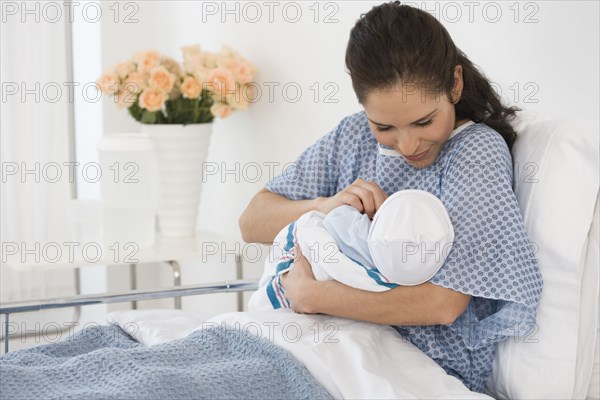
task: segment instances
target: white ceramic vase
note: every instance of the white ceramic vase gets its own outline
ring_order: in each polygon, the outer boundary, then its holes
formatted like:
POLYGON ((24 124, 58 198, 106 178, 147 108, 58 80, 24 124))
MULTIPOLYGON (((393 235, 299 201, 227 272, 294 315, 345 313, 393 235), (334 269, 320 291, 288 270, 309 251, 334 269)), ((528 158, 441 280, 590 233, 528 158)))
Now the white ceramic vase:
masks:
POLYGON ((187 237, 195 234, 198 211, 203 180, 202 176, 203 164, 207 156, 213 124, 209 123, 199 124, 178 125, 172 124, 142 124, 142 132, 148 134, 154 142, 158 161, 159 179, 158 226, 159 234, 166 237, 187 237))

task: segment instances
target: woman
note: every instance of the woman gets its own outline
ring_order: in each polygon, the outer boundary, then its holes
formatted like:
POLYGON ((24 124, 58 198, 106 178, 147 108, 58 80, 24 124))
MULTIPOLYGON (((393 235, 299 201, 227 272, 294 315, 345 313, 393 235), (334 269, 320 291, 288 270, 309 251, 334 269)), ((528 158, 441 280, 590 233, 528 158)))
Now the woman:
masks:
MULTIPOLYGON (((455 229, 455 238, 452 249, 442 267, 430 281, 416 286, 402 286, 380 293, 361 291, 334 281, 316 282, 305 257, 297 257, 294 267, 282 279, 285 295, 297 313, 321 313, 394 326, 399 332, 472 390, 481 392, 491 371, 495 342, 532 331, 542 286, 538 263, 531 249, 512 187, 513 177, 510 149, 517 135, 509 123, 518 109, 504 107, 487 80, 455 45, 445 28, 432 16, 421 10, 392 2, 377 6, 359 19, 351 32, 346 54, 346 63, 356 95, 364 111, 345 117, 336 128, 302 153, 292 169, 275 178, 253 198, 240 219, 240 227, 245 241, 270 243, 281 228, 310 210, 328 212, 342 204, 348 204, 372 217, 387 196, 399 190, 410 189, 426 190, 439 198, 447 209, 455 229)), ((424 255, 436 249, 422 249, 424 255)))

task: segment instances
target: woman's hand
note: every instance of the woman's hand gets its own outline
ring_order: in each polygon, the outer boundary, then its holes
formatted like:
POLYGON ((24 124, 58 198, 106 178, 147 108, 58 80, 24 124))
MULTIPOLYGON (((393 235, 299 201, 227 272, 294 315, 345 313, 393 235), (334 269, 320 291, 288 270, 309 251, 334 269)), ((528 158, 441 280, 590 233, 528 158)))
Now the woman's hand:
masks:
POLYGON ((302 254, 298 245, 294 247, 295 260, 291 269, 286 273, 282 275, 281 281, 283 285, 285 297, 290 301, 293 312, 300 313, 310 314, 316 312, 313 306, 314 300, 311 296, 311 287, 317 283, 314 276, 310 265, 308 261, 302 254))
POLYGON ((375 213, 388 196, 374 181, 366 181, 362 179, 358 179, 333 197, 325 198, 321 198, 320 203, 317 210, 326 214, 335 208, 342 205, 349 205, 366 214, 371 220, 375 213))

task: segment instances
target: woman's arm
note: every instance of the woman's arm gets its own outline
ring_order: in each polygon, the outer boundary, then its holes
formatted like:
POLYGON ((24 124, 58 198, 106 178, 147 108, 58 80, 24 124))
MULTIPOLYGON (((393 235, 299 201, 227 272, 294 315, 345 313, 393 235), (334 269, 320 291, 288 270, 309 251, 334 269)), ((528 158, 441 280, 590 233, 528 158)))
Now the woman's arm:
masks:
POLYGON ((242 214, 239 220, 239 224, 243 240, 250 243, 253 242, 271 244, 279 231, 285 226, 298 218, 303 214, 309 211, 317 209, 318 205, 321 204, 324 198, 319 198, 311 200, 292 200, 263 188, 252 199, 246 209, 242 214))
POLYGON ((336 281, 315 281, 309 264, 305 257, 301 256, 294 264, 294 268, 281 279, 285 290, 285 295, 291 302, 293 310, 300 313, 319 313, 375 323, 391 325, 404 325, 417 326, 421 325, 450 324, 466 310, 471 296, 427 282, 416 286, 401 286, 382 292, 371 292, 353 288, 336 281))

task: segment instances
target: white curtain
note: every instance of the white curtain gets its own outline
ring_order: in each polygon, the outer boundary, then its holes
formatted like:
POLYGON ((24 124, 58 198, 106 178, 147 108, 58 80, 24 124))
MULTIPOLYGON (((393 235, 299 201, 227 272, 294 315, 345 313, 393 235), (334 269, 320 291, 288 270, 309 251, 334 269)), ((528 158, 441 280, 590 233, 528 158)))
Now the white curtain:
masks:
MULTIPOLYGON (((61 243, 68 238, 68 226, 66 222, 66 206, 72 194, 67 169, 63 167, 61 179, 53 183, 55 169, 45 177, 42 171, 51 161, 61 166, 70 161, 69 150, 70 103, 68 88, 67 33, 64 22, 35 21, 35 15, 26 15, 26 22, 22 23, 20 14, 6 15, 1 28, 1 70, 2 90, 1 115, 1 159, 3 171, 18 167, 16 175, 3 174, 1 185, 1 239, 2 243, 15 242, 42 242, 52 241, 61 243), (32 171, 39 166, 40 176, 22 173, 24 167, 32 171)), ((68 269, 47 271, 15 272, 3 264, 0 269, 1 277, 0 302, 74 294, 74 270, 68 269)), ((70 319, 74 311, 66 309, 44 312, 41 318, 39 312, 29 316, 30 321, 51 321, 59 324, 70 319)), ((23 313, 20 317, 11 317, 11 321, 27 321, 28 315, 23 313)), ((31 329, 35 324, 26 323, 26 329, 31 329)))

